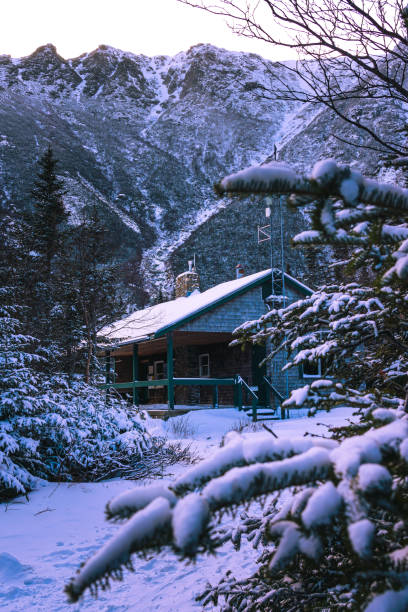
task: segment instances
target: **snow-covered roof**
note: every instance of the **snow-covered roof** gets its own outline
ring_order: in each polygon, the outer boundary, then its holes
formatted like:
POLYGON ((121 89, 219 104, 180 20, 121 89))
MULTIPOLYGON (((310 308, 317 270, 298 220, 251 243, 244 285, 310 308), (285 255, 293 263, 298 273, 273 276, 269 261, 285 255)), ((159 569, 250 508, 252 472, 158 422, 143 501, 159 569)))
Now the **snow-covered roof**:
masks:
MULTIPOLYGON (((187 297, 180 297, 174 300, 136 311, 124 318, 102 329, 100 335, 116 341, 118 345, 144 341, 162 336, 169 330, 182 325, 187 320, 193 318, 251 288, 255 285, 260 284, 271 275, 271 268, 257 273, 219 284, 201 293, 196 291, 187 297)), ((311 289, 285 273, 286 282, 295 286, 304 294, 311 294, 311 289)))

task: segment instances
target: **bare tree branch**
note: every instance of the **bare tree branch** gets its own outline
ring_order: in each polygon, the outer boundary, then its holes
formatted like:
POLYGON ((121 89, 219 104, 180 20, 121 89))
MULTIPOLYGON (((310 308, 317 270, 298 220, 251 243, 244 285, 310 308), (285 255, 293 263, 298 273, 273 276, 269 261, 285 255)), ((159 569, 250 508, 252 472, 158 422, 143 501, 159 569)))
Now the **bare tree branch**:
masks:
MULTIPOLYGON (((352 117, 352 104, 346 109, 342 102, 379 100, 397 106, 408 102, 407 70, 408 62, 408 40, 407 36, 408 14, 401 0, 274 0, 178 0, 183 3, 226 18, 228 26, 238 35, 297 51, 299 60, 294 66, 287 63, 278 64, 297 77, 302 87, 297 87, 286 80, 276 75, 281 88, 268 94, 273 98, 321 104, 334 112, 340 118, 359 130, 363 130, 384 151, 400 156, 408 154, 408 147, 402 142, 390 141, 360 117, 352 117)), ((350 142, 354 147, 361 145, 350 142)))

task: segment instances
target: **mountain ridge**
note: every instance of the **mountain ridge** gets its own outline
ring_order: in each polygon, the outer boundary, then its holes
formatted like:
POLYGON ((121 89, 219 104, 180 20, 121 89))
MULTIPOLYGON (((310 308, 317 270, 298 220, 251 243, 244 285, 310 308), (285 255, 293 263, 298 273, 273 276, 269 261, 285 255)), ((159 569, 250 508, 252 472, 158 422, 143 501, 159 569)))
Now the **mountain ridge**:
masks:
MULTIPOLYGON (((48 144, 53 145, 61 173, 68 186, 67 204, 74 222, 87 207, 97 204, 105 220, 121 244, 123 260, 133 257, 142 258, 147 290, 154 294, 158 286, 170 294, 174 275, 184 270, 193 248, 202 274, 203 288, 229 278, 239 259, 249 274, 269 265, 269 255, 256 246, 256 225, 264 223, 262 201, 248 209, 248 204, 217 200, 211 185, 222 176, 255 163, 262 163, 273 151, 273 145, 280 139, 280 158, 304 171, 318 155, 347 160, 347 147, 339 148, 331 135, 338 130, 338 119, 325 110, 298 103, 268 99, 280 79, 294 85, 296 77, 279 64, 252 54, 223 50, 207 44, 198 44, 173 56, 154 56, 136 55, 103 45, 91 52, 66 60, 59 55, 54 45, 48 43, 22 59, 0 56, 0 176, 2 180, 4 201, 12 199, 21 207, 26 206, 36 160, 48 144), (224 229, 219 223, 221 217, 226 225, 224 229), (227 234, 232 226, 235 234, 227 234)), ((292 273, 313 284, 319 281, 316 265, 290 249, 285 239, 286 258, 292 273)), ((285 213, 285 238, 303 229, 306 222, 301 213, 285 213)), ((362 169, 375 173, 372 157, 361 155, 362 169)), ((275 214, 273 239, 279 245, 278 218, 275 214)))

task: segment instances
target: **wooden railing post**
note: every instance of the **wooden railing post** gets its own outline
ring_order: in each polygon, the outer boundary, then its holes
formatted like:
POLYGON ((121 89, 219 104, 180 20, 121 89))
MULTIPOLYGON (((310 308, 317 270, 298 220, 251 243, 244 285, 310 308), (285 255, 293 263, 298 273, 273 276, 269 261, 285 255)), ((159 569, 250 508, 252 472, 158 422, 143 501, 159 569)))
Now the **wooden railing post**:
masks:
POLYGON ((238 398, 238 407, 240 411, 243 409, 243 390, 241 381, 239 379, 238 384, 237 394, 238 398))
POLYGON ((239 406, 238 397, 238 390, 237 377, 234 378, 233 393, 233 402, 234 408, 237 408, 239 406))
POLYGON ((257 422, 257 400, 254 398, 253 397, 252 404, 252 420, 253 422, 257 422))

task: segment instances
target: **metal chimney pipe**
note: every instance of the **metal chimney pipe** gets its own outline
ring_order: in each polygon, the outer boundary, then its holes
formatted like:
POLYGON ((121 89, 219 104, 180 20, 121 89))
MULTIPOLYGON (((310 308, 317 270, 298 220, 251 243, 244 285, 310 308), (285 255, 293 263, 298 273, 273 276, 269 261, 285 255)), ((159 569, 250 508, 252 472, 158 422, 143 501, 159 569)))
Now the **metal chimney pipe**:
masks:
POLYGON ((242 278, 245 274, 244 270, 241 264, 238 264, 236 267, 236 279, 242 278))

